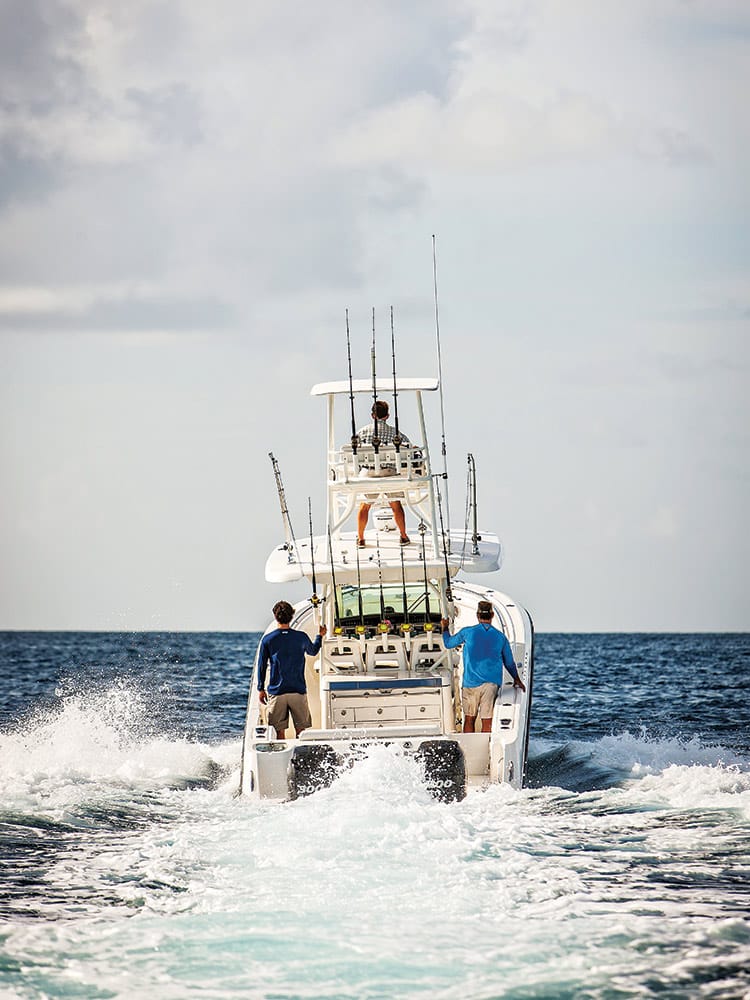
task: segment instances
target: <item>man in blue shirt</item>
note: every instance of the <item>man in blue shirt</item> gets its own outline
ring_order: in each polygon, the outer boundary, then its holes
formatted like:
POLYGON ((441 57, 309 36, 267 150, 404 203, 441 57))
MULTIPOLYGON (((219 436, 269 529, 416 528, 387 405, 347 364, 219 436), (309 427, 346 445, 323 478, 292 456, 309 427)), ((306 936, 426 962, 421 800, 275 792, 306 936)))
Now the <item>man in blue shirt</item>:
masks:
POLYGON ((477 714, 481 717, 482 732, 491 732, 494 703, 497 693, 503 682, 503 665, 513 677, 515 687, 526 690, 519 676, 510 645, 504 633, 492 625, 493 607, 490 601, 479 601, 477 607, 478 625, 463 628, 454 636, 450 635, 448 619, 442 619, 443 641, 446 648, 455 648, 463 644, 462 704, 464 719, 463 733, 474 733, 477 714))
POLYGON ((326 626, 321 624, 317 638, 312 642, 305 632, 289 627, 295 611, 287 601, 280 601, 272 609, 278 628, 262 637, 259 651, 257 683, 260 703, 268 705, 268 724, 274 727, 278 736, 283 739, 291 714, 297 736, 312 724, 307 697, 305 678, 305 655, 316 656, 320 650, 322 638, 326 633, 326 626), (266 686, 266 673, 270 664, 269 678, 266 686))

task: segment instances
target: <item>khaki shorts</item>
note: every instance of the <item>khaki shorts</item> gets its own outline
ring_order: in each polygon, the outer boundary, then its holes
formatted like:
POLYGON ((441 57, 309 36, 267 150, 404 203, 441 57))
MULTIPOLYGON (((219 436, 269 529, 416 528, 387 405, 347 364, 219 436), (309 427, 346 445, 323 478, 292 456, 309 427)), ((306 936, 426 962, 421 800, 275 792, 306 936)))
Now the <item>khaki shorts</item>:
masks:
POLYGON ((493 714, 494 704, 498 690, 498 685, 491 683, 485 683, 477 687, 462 688, 462 705, 464 716, 474 717, 478 716, 483 719, 491 718, 493 714))
POLYGON ((269 696, 267 703, 268 717, 268 724, 273 726, 279 735, 283 734, 288 726, 290 713, 296 730, 300 731, 311 727, 312 723, 306 694, 289 693, 275 696, 269 696))

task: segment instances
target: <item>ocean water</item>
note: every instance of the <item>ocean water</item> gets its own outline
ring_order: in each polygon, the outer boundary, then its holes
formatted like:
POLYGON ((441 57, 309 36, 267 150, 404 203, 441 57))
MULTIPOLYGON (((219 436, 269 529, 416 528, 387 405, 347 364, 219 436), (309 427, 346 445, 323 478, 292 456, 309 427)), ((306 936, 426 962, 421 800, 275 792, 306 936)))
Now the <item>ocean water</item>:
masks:
POLYGON ((3 633, 0 644, 0 998, 514 998, 750 998, 750 635, 538 635, 528 788, 472 791, 461 804, 440 804, 427 795, 412 761, 380 747, 328 789, 290 804, 255 803, 235 798, 247 686, 258 634, 3 633))

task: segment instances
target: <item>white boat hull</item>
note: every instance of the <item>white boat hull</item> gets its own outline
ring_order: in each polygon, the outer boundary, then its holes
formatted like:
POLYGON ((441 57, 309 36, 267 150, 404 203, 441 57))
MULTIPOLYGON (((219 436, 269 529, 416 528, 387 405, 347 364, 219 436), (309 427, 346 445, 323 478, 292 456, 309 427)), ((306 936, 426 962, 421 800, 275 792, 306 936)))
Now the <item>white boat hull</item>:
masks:
MULTIPOLYGON (((497 622, 509 639, 526 691, 515 688, 506 671, 494 705, 491 732, 462 733, 460 701, 461 652, 445 650, 438 630, 401 635, 326 638, 321 656, 307 659, 306 678, 313 725, 296 739, 293 732, 276 733, 268 726, 254 680, 250 690, 242 756, 241 795, 284 801, 329 785, 340 771, 363 754, 369 745, 385 742, 403 753, 414 754, 424 762, 426 783, 436 797, 447 801, 463 798, 468 788, 503 782, 519 789, 525 778, 533 671, 533 624, 527 612, 504 594, 465 583, 453 583, 454 630, 476 623, 476 606, 479 599, 493 602, 497 622)), ((293 626, 315 637, 319 625, 318 612, 309 601, 297 606, 293 626)))

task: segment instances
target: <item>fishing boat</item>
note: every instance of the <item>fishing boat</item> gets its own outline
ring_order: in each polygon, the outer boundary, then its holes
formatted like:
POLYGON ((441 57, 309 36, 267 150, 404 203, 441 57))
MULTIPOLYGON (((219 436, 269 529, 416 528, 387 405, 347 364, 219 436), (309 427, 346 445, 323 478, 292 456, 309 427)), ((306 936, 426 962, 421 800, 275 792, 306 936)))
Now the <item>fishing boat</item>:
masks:
POLYGON ((292 625, 314 639, 323 623, 327 630, 318 655, 307 658, 305 674, 312 725, 297 736, 293 729, 277 733, 269 723, 257 689, 257 659, 250 687, 242 753, 240 795, 279 800, 294 799, 327 786, 374 745, 383 744, 417 759, 430 792, 443 801, 462 800, 468 789, 501 782, 520 788, 525 778, 533 678, 533 624, 529 613, 510 596, 463 579, 500 569, 503 549, 497 535, 478 528, 475 462, 468 456, 466 520, 461 530, 448 524, 447 469, 433 473, 425 420, 424 397, 440 390, 439 378, 397 378, 394 346, 392 380, 375 374, 374 332, 371 379, 352 379, 348 323, 349 379, 313 385, 310 395, 326 401, 327 437, 325 474, 327 509, 325 534, 314 535, 311 512, 309 537, 298 539, 293 531, 278 463, 271 453, 286 537, 267 557, 266 581, 289 586, 305 577, 312 584, 310 597, 294 605, 292 625), (494 612, 493 624, 507 635, 525 691, 515 685, 506 669, 494 705, 490 732, 465 731, 461 702, 462 648, 445 648, 440 619, 449 619, 453 631, 476 624, 478 602, 489 601, 494 612), (397 424, 393 442, 379 442, 377 431, 364 443, 356 430, 355 399, 371 403, 386 395, 392 397, 397 424), (398 407, 408 401, 416 413, 417 433, 406 439, 399 432, 398 407), (337 415, 348 399, 352 437, 343 443, 337 440, 337 415), (410 523, 408 544, 402 544, 391 505, 399 501, 410 523), (362 547, 354 521, 362 503, 373 505, 362 547))

